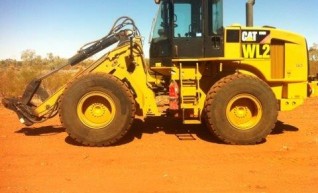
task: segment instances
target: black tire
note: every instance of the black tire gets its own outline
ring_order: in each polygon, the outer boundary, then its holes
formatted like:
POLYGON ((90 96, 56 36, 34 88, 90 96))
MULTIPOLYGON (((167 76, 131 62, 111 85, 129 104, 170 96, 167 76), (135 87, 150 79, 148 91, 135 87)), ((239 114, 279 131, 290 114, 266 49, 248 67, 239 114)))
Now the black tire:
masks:
POLYGON ((278 111, 278 104, 275 95, 269 86, 264 82, 258 78, 241 74, 233 74, 219 80, 208 92, 205 104, 205 115, 206 123, 210 131, 214 134, 221 140, 226 143, 231 144, 244 145, 260 143, 272 130, 274 128, 277 121, 278 111))
POLYGON ((74 139, 84 145, 95 146, 106 146, 114 144, 124 137, 130 128, 134 119, 135 113, 135 102, 132 94, 126 85, 121 81, 112 75, 100 73, 85 75, 77 79, 66 88, 60 100, 60 107, 59 112, 61 123, 65 127, 68 134, 74 139))

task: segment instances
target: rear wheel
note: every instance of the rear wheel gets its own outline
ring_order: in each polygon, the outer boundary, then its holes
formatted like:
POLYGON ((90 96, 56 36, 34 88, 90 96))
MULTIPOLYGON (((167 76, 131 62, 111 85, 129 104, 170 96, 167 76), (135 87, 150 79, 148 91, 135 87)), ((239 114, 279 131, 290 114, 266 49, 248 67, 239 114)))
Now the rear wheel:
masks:
POLYGON ((234 144, 253 144, 261 142, 273 129, 277 120, 278 112, 278 107, 276 98, 270 87, 263 81, 255 77, 239 74, 235 74, 226 77, 217 82, 209 91, 205 105, 206 123, 211 132, 215 134, 218 138, 227 143, 234 144))
POLYGON ((119 141, 129 130, 133 121, 135 113, 135 103, 132 94, 125 84, 113 76, 108 74, 88 74, 76 80, 65 90, 61 99, 60 111, 59 111, 61 121, 66 130, 72 138, 85 145, 96 146, 104 146, 113 144, 119 141))

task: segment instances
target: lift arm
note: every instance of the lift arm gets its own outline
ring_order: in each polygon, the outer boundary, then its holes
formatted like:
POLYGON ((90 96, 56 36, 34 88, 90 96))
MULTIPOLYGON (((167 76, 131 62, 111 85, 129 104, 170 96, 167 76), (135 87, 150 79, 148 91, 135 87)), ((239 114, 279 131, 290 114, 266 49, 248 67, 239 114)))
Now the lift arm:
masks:
POLYGON ((134 33, 139 33, 138 29, 135 26, 133 20, 128 17, 121 17, 117 19, 110 31, 106 36, 100 39, 86 44, 73 56, 68 59, 67 63, 48 73, 32 80, 27 86, 21 98, 5 98, 1 101, 5 107, 17 113, 19 118, 22 123, 28 126, 34 123, 38 122, 42 122, 51 117, 51 113, 49 111, 47 117, 39 117, 35 115, 34 111, 35 105, 30 102, 39 89, 43 80, 64 68, 67 66, 74 66, 95 54, 105 49, 118 42, 127 41, 127 37, 134 33), (124 28, 128 25, 132 25, 134 29, 128 29, 124 28))

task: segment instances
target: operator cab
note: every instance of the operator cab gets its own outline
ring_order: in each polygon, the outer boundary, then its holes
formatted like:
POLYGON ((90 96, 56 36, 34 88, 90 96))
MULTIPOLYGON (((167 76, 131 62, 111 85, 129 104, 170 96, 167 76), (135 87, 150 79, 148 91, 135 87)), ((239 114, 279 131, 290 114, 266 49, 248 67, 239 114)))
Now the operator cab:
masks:
POLYGON ((153 27, 150 42, 150 67, 171 66, 172 64, 172 59, 194 59, 208 57, 221 57, 224 55, 223 34, 223 0, 160 0, 154 1, 159 4, 159 8, 153 27))

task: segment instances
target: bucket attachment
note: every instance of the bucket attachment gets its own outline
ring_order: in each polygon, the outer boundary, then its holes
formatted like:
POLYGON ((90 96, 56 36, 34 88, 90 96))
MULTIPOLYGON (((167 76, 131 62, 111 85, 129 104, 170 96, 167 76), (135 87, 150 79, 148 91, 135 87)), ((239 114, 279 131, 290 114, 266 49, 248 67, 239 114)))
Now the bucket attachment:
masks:
POLYGON ((30 126, 35 122, 39 122, 42 120, 34 116, 33 115, 32 110, 29 106, 25 105, 21 102, 22 100, 18 98, 4 98, 3 100, 2 98, 2 103, 6 108, 11 110, 15 112, 18 116, 21 123, 27 125, 25 126, 30 126))

